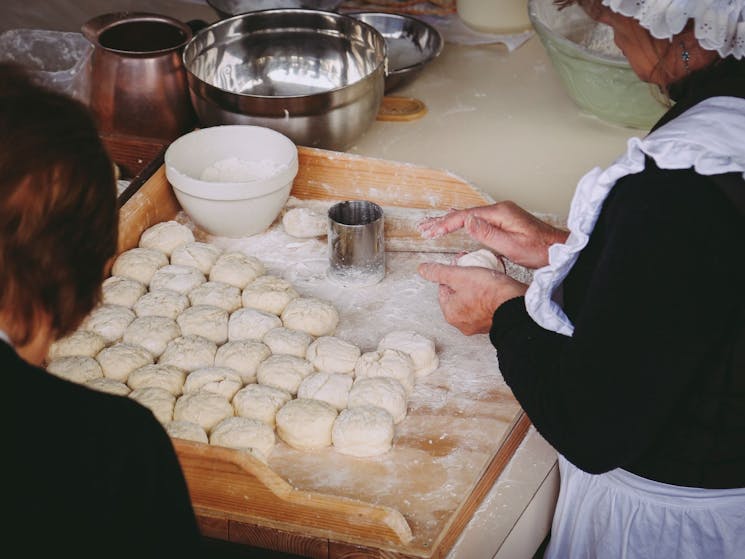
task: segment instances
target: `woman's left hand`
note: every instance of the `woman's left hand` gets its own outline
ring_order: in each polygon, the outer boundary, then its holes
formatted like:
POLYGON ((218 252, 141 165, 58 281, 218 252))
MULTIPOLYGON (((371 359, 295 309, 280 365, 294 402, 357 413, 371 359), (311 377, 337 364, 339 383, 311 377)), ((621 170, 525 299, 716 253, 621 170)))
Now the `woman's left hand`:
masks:
POLYGON ((493 314, 500 305, 508 300, 525 294, 527 286, 500 272, 478 267, 468 267, 431 263, 419 264, 418 272, 425 279, 439 284, 439 303, 446 321, 457 328, 466 335, 490 332, 493 314))

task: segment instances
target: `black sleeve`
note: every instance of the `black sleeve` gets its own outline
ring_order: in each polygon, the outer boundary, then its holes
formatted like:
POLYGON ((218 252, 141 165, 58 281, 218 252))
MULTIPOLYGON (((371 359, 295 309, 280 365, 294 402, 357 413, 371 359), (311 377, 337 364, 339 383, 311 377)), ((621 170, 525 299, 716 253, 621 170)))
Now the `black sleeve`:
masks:
POLYGON ((595 234, 603 236, 603 245, 587 274, 580 304, 573 319, 575 330, 571 338, 541 329, 527 314, 523 297, 508 301, 495 312, 490 337, 497 350, 502 375, 538 430, 555 448, 577 466, 594 474, 633 463, 663 432, 680 398, 696 387, 696 375, 732 320, 732 308, 742 286, 736 286, 742 253, 739 216, 715 187, 689 170, 665 171, 656 170, 622 178, 606 201, 595 234))

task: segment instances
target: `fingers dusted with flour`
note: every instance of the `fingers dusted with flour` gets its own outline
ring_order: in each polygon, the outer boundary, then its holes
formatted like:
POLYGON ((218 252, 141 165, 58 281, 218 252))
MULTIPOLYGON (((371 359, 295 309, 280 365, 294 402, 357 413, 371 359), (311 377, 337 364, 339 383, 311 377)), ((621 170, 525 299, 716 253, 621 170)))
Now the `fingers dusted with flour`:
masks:
POLYGON ((487 333, 491 326, 493 313, 505 300, 524 295, 527 286, 500 272, 479 267, 452 266, 434 263, 425 263, 419 265, 418 272, 424 279, 439 284, 439 303, 446 321, 467 335, 487 333))

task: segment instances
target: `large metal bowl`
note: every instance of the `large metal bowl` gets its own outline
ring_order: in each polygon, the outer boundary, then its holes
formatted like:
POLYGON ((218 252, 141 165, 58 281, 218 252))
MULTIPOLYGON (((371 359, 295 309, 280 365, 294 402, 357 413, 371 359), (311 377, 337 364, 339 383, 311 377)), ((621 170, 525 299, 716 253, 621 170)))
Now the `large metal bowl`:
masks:
POLYGON ((386 43, 380 33, 367 24, 349 16, 317 10, 287 9, 252 12, 219 21, 199 31, 185 47, 183 57, 192 100, 201 126, 248 124, 268 127, 287 135, 295 144, 337 150, 346 150, 374 121, 384 93, 386 66, 386 43))
POLYGON ((231 17, 254 11, 270 9, 282 9, 293 8, 312 9, 330 11, 334 11, 341 4, 342 0, 207 0, 207 3, 223 18, 231 17))
POLYGON ((426 65, 439 56, 442 50, 444 41, 439 31, 431 25, 413 16, 390 13, 370 11, 360 11, 347 14, 370 25, 379 31, 386 41, 388 61, 388 71, 385 81, 385 88, 386 94, 410 82, 426 65))

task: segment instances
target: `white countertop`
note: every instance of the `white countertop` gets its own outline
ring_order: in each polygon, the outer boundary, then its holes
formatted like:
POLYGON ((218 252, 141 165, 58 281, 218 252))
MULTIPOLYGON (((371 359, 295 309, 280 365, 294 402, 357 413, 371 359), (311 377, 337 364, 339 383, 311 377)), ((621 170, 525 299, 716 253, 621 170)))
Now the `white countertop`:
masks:
MULTIPOLYGON (((416 80, 391 95, 412 96, 424 102, 429 112, 421 119, 407 122, 376 122, 355 144, 349 152, 445 169, 458 175, 498 200, 510 198, 527 209, 565 217, 577 180, 594 165, 605 166, 623 152, 627 139, 645 132, 611 125, 581 113, 565 93, 537 36, 511 53, 502 45, 466 46, 447 43, 440 57, 423 70, 416 80)), ((449 554, 450 559, 465 559, 530 557, 548 532, 558 484, 555 452, 532 427, 522 444, 473 517, 449 554)), ((117 10, 149 10, 186 20, 199 18, 214 21, 215 13, 205 3, 183 0, 52 0, 31 8, 27 0, 4 0, 0 9, 0 30, 25 27, 78 31, 81 23, 97 14, 117 10)))

